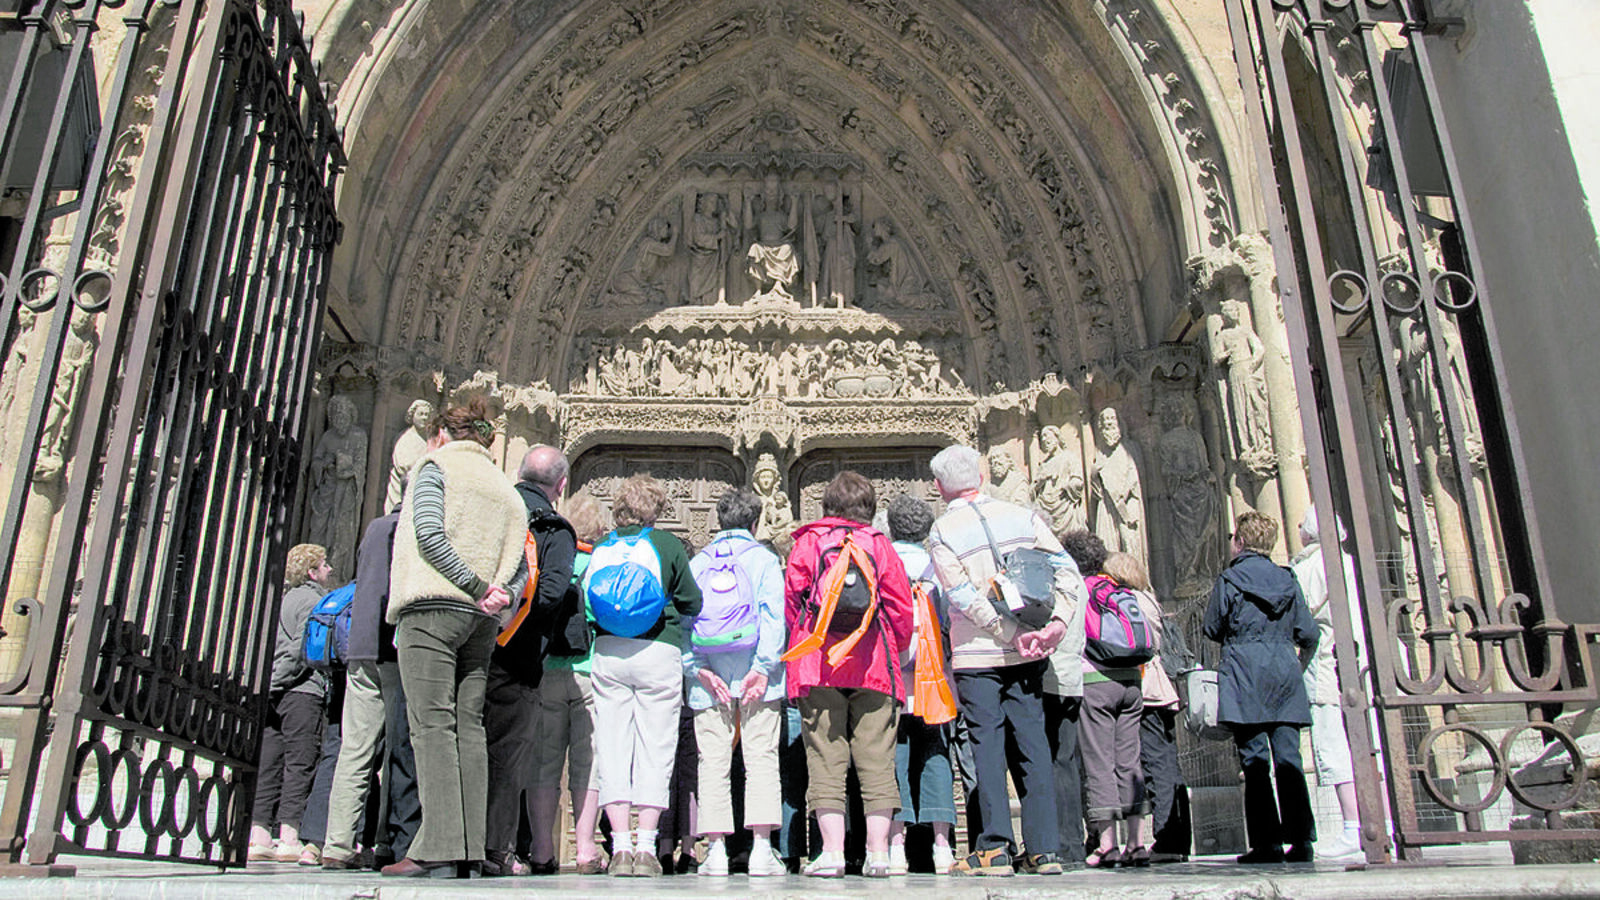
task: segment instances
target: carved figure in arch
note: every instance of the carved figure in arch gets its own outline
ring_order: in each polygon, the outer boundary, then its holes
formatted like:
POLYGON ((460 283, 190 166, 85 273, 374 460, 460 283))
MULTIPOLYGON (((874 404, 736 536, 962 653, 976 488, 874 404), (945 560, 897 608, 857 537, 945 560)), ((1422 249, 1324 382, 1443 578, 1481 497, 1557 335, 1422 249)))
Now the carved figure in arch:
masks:
POLYGON ((748 199, 746 207, 746 224, 754 223, 758 239, 748 247, 746 255, 746 273, 757 283, 757 290, 751 300, 757 302, 778 302, 790 304, 796 302, 790 288, 799 275, 799 263, 790 237, 795 229, 795 218, 798 208, 794 205, 786 212, 778 189, 776 176, 769 176, 765 196, 748 199))
MULTIPOLYGON (((795 523, 788 496, 781 488, 781 474, 774 456, 769 453, 762 453, 757 461, 752 472, 752 489, 762 501, 762 511, 754 536, 759 540, 773 542, 776 546, 780 540, 787 544, 795 523)), ((787 551, 785 546, 780 552, 787 551)))
POLYGON ((1064 437, 1062 427, 1051 425, 1040 430, 1040 440, 1042 458, 1035 468, 1033 491, 1036 505, 1049 521, 1054 532, 1058 534, 1086 527, 1087 522, 1084 493, 1085 481, 1080 456, 1064 437))
POLYGON ((1096 419, 1097 453, 1091 480, 1092 520, 1094 533, 1111 549, 1129 553, 1146 563, 1147 555, 1142 487, 1135 454, 1130 448, 1131 441, 1123 436, 1118 415, 1113 407, 1105 407, 1096 419))
POLYGON ((857 262, 857 244, 861 217, 855 195, 841 186, 837 188, 831 184, 826 187, 827 204, 832 216, 831 221, 818 223, 820 227, 829 232, 829 238, 825 243, 823 261, 823 276, 824 290, 821 304, 841 309, 850 305, 854 299, 857 262))
POLYGON ((1024 474, 1016 464, 1011 454, 1001 446, 989 449, 988 457, 991 479, 987 489, 988 493, 999 499, 1025 506, 1031 505, 1030 487, 1024 474))
POLYGON ((1180 589, 1199 589, 1208 583, 1218 565, 1217 540, 1219 497, 1215 474, 1211 468, 1203 436, 1194 426, 1193 400, 1182 396, 1169 394, 1158 406, 1158 419, 1163 432, 1157 446, 1157 454, 1167 492, 1171 519, 1171 538, 1175 571, 1180 589))
POLYGON ((391 465, 386 489, 384 507, 385 511, 392 511, 400 505, 405 484, 411 468, 426 450, 427 429, 435 414, 434 404, 424 399, 419 399, 412 402, 408 408, 406 416, 408 426, 396 440, 391 453, 391 465))
POLYGON ((718 305, 726 303, 726 274, 730 241, 737 224, 728 209, 723 195, 714 193, 701 193, 696 195, 688 234, 689 266, 689 303, 699 305, 718 305))
MULTIPOLYGON (((1411 401, 1413 421, 1423 424, 1418 437, 1421 442, 1437 449, 1442 456, 1450 457, 1450 439, 1445 423, 1445 401, 1437 388, 1428 333, 1423 321, 1415 316, 1395 318, 1395 351, 1404 380, 1403 389, 1411 401)), ((1480 428, 1458 329, 1451 317, 1440 316, 1438 333, 1445 350, 1447 384, 1463 416, 1462 428, 1469 462, 1474 468, 1483 469, 1485 460, 1480 428)), ((1449 472, 1449 465, 1444 465, 1442 471, 1449 472)))
POLYGON ((617 292, 643 303, 666 304, 670 302, 667 292, 673 260, 676 250, 676 235, 671 221, 663 216, 654 216, 649 221, 635 248, 632 266, 618 277, 616 284, 617 292))
POLYGON ((1275 467, 1269 413, 1268 387, 1264 371, 1265 351, 1262 343, 1250 324, 1248 310, 1241 300, 1226 300, 1221 303, 1221 326, 1213 339, 1212 358, 1215 364, 1226 371, 1227 408, 1236 457, 1249 472, 1257 477, 1269 475, 1275 467))
POLYGON ((347 396, 339 395, 331 399, 328 406, 329 428, 319 437, 311 459, 310 485, 309 541, 324 545, 337 565, 348 575, 361 522, 360 508, 366 474, 367 434, 355 424, 357 412, 355 405, 347 396))
POLYGON ((867 256, 868 263, 877 269, 872 283, 880 302, 912 306, 924 293, 909 247, 888 218, 877 218, 872 224, 873 244, 867 256))

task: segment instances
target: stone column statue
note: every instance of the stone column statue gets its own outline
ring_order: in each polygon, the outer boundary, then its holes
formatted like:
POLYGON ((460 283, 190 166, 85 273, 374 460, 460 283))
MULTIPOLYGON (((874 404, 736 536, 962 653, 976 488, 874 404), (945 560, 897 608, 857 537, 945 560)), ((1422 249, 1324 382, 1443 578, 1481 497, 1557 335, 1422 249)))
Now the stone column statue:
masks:
POLYGON ((1171 539, 1175 572, 1180 593, 1203 589, 1210 581, 1218 564, 1217 541, 1219 497, 1215 473, 1211 470, 1203 437, 1194 426, 1192 400, 1178 396, 1167 396, 1159 404, 1158 415, 1163 433, 1158 443, 1157 454, 1166 488, 1171 516, 1171 539))
POLYGON ((1031 505, 1030 489, 1025 476, 1019 469, 1010 453, 1000 447, 990 448, 988 455, 991 479, 987 492, 999 499, 1025 506, 1031 505))
POLYGON ((783 553, 787 551, 795 521, 786 492, 781 490, 781 474, 773 454, 763 452, 756 462, 752 476, 752 489, 762 501, 762 511, 755 533, 757 540, 769 541, 783 553))
POLYGON ((89 367, 98 344, 98 333, 95 327, 96 314, 74 307, 71 312, 70 331, 64 342, 55 382, 41 435, 39 455, 33 477, 44 482, 58 477, 65 465, 67 443, 71 433, 78 403, 89 375, 89 367))
POLYGON ((1257 478, 1269 475, 1277 468, 1272 442, 1267 381, 1264 372, 1265 353, 1262 343, 1249 324, 1248 309, 1242 301, 1226 300, 1221 303, 1221 328, 1216 334, 1212 350, 1213 362, 1226 371, 1228 417, 1238 461, 1257 478))
POLYGON ((1043 457, 1035 468, 1033 491, 1036 504, 1050 522, 1052 530, 1057 534, 1086 527, 1086 511, 1084 501, 1084 476, 1081 460, 1075 448, 1068 445, 1059 426, 1046 426, 1039 432, 1043 457))
POLYGON ((385 511, 392 511, 400 506, 406 481, 411 468, 426 450, 427 429, 435 414, 433 403, 423 399, 417 399, 409 406, 407 412, 408 427, 397 439, 391 452, 391 464, 384 504, 385 511))
POLYGON ((687 236, 689 255, 689 304, 710 305, 726 303, 726 278, 729 236, 736 223, 726 208, 724 199, 721 194, 703 193, 696 196, 687 236))
POLYGON ((337 570, 346 575, 352 572, 355 546, 362 525, 360 509, 364 489, 367 434, 355 424, 357 412, 354 403, 343 395, 332 397, 328 406, 329 427, 318 440, 311 459, 311 484, 309 541, 327 547, 337 570))
POLYGON ((1101 411, 1096 421, 1098 441, 1097 453, 1091 484, 1093 530, 1110 550, 1130 553, 1148 566, 1141 481, 1136 461, 1128 440, 1123 438, 1117 413, 1114 408, 1108 407, 1101 411))

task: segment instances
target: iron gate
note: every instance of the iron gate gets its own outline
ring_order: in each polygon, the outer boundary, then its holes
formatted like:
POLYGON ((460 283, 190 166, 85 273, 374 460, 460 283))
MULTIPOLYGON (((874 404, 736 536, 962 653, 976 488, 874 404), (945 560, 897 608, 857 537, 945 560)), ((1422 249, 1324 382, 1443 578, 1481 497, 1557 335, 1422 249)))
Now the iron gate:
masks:
MULTIPOLYGON (((1583 795, 1586 762, 1566 724, 1555 719, 1563 704, 1592 704, 1597 696, 1589 649, 1598 630, 1560 621, 1542 559, 1516 424, 1504 386, 1490 298, 1475 270, 1478 246, 1429 60, 1429 34, 1438 31, 1420 0, 1228 0, 1230 23, 1260 173, 1276 177, 1277 201, 1266 204, 1295 369, 1315 502, 1350 523, 1359 603, 1347 607, 1343 572, 1332 554, 1325 556, 1338 649, 1338 669, 1342 691, 1344 718, 1356 756, 1363 845, 1369 863, 1387 859, 1386 799, 1399 858, 1416 859, 1424 845, 1600 837, 1600 829, 1563 828, 1562 817, 1583 795), (1380 777, 1373 720, 1389 777, 1380 777), (1370 658, 1370 672, 1359 669, 1360 642, 1370 658), (1519 829, 1508 820, 1517 810, 1527 815, 1519 829)), ((1320 516, 1321 546, 1338 546, 1339 524, 1320 516)))
POLYGON ((285 543, 332 248, 340 238, 332 192, 344 159, 332 116, 288 0, 21 0, 0 17, 0 57, 7 65, 0 125, 6 182, 20 194, 3 240, 4 385, 0 418, 12 439, 0 457, 4 512, 0 534, 7 602, 26 614, 8 617, 0 696, 17 729, 0 815, 12 872, 49 866, 62 852, 243 866, 285 543), (97 77, 90 39, 113 50, 97 77))

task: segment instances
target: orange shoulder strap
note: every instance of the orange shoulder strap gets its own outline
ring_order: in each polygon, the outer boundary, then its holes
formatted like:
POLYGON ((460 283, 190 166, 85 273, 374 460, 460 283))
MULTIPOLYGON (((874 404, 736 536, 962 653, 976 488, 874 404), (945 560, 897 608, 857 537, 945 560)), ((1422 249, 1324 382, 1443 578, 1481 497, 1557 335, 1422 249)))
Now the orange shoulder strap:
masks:
POLYGON ((930 596, 920 583, 913 582, 913 596, 919 610, 914 669, 914 694, 913 707, 919 717, 929 724, 936 725, 953 720, 956 713, 956 705, 945 670, 945 662, 938 618, 930 596))
POLYGON ((521 603, 512 618, 499 632, 496 641, 499 646, 506 646, 523 624, 531 611, 537 588, 537 583, 539 575, 538 548, 536 539, 530 529, 525 538, 524 551, 529 575, 521 596, 521 603))
MULTIPOLYGON (((812 632, 802 635, 780 659, 786 662, 793 661, 821 648, 836 610, 850 564, 853 560, 866 579, 868 591, 875 598, 877 593, 876 571, 871 556, 854 543, 854 533, 847 535, 833 563, 824 575, 821 584, 822 595, 816 620, 812 632)), ((837 666, 845 656, 862 638, 872 622, 877 607, 875 602, 863 616, 859 627, 829 648, 828 659, 830 665, 837 666)))

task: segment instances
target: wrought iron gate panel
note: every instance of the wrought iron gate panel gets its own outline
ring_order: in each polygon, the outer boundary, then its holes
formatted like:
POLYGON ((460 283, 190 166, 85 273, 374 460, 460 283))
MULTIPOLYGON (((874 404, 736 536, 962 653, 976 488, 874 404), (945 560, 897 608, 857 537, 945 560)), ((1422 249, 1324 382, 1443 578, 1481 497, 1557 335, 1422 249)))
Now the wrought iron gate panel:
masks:
POLYGON ((1336 555, 1325 555, 1341 685, 1345 723, 1357 758, 1356 785, 1368 861, 1387 859, 1383 790, 1386 784, 1398 853, 1407 859, 1429 844, 1600 838, 1600 830, 1564 828, 1560 814, 1580 801, 1587 765, 1571 733, 1553 719, 1561 704, 1590 704, 1597 698, 1590 648, 1598 629, 1562 623, 1547 579, 1517 431, 1501 368, 1490 298, 1475 273, 1476 240, 1428 57, 1429 24, 1416 0, 1229 0, 1228 13, 1260 173, 1276 180, 1277 201, 1265 204, 1296 375, 1315 503, 1340 515, 1319 517, 1321 546, 1340 545, 1340 519, 1349 524, 1357 584, 1347 585, 1336 555), (1425 146, 1405 145, 1389 78, 1408 64, 1426 128, 1425 146), (1490 823, 1484 816, 1508 795, 1542 819, 1521 830, 1490 823), (1568 774, 1537 791, 1517 779, 1529 742, 1542 763, 1568 774), (1476 748, 1484 758, 1479 796, 1467 798, 1460 766, 1447 773, 1446 751, 1466 759, 1476 748), (1418 203, 1411 165, 1434 154, 1443 177, 1426 204, 1418 203), (1337 157, 1320 182, 1338 184, 1344 195, 1318 204, 1315 149, 1337 157), (1370 412, 1387 446, 1362 450, 1363 412, 1370 412), (1369 713, 1370 696, 1390 777, 1379 776, 1369 713), (1371 384, 1351 384, 1344 362, 1357 353, 1371 384), (1386 553, 1376 521, 1401 537, 1386 553), (1445 822, 1419 814, 1427 801, 1443 809, 1445 822), (1319 132, 1333 135, 1326 148, 1307 148, 1319 132), (1296 92, 1295 65, 1312 84, 1296 92), (1363 649, 1370 654, 1370 675, 1358 668, 1363 649), (1374 410, 1355 403, 1370 387, 1374 410))
POLYGON ((6 334, 5 375, 31 409, 14 458, 0 458, 8 484, 0 540, 7 597, 35 589, 18 602, 30 615, 27 641, 0 691, 0 704, 21 711, 1 815, 10 862, 48 865, 61 853, 140 857, 228 865, 243 865, 288 526, 297 479, 311 366, 320 332, 329 257, 340 236, 332 192, 344 159, 332 115, 288 1, 45 0, 0 18, 0 32, 21 36, 0 113, 0 144, 12 164, 25 108, 43 83, 33 59, 64 15, 73 22, 64 77, 50 84, 55 109, 0 303, 6 334), (78 183, 59 187, 64 119, 75 102, 106 117, 78 183), (94 97, 88 37, 111 21, 125 28, 107 95, 94 97), (54 549, 31 576, 18 548, 55 525, 54 549), (82 380, 64 393, 63 372, 82 380), (37 359, 37 374, 13 362, 37 359))

